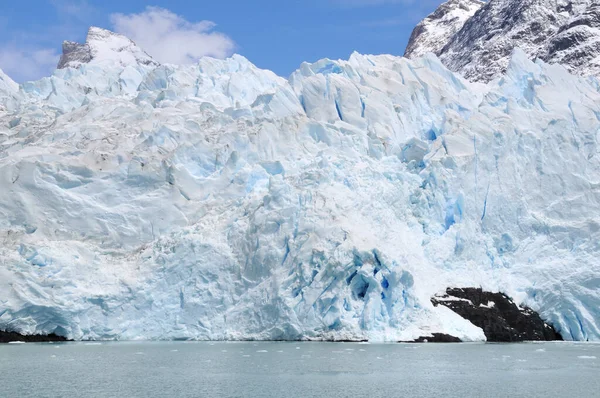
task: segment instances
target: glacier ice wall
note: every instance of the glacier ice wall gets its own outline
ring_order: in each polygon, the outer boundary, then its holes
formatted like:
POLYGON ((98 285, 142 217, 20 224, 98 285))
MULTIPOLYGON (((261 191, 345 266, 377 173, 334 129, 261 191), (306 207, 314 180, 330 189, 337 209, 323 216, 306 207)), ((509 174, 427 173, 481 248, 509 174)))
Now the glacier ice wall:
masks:
POLYGON ((569 340, 600 340, 600 166, 598 151, 600 124, 600 86, 597 80, 571 76, 561 67, 531 62, 517 50, 504 77, 488 85, 469 83, 446 69, 432 54, 415 60, 386 56, 352 55, 348 61, 324 60, 302 66, 287 80, 258 68, 239 55, 227 60, 202 59, 198 65, 86 65, 58 70, 50 77, 16 86, 0 74, 0 328, 29 333, 56 333, 78 339, 335 339, 406 340, 434 332, 448 333, 466 340, 484 340, 483 332, 445 308, 433 308, 429 298, 451 286, 480 286, 488 290, 502 291, 538 311, 569 340))

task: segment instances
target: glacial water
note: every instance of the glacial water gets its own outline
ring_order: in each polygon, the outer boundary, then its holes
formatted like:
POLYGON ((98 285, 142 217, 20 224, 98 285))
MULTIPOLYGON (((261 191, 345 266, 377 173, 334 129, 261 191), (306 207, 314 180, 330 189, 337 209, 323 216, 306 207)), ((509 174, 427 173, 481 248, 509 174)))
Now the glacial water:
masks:
POLYGON ((146 342, 132 343, 13 344, 0 346, 0 397, 127 397, 391 397, 598 397, 600 393, 600 344, 581 343, 473 344, 410 344, 290 343, 251 343, 146 342))

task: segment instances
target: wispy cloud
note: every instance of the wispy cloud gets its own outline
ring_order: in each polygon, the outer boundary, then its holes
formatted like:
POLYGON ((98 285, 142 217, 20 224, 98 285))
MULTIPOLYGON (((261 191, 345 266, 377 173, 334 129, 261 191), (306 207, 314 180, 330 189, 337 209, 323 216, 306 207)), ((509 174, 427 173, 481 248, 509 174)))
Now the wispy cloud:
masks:
MULTIPOLYGON (((114 30, 125 35, 133 40, 158 61, 164 63, 186 64, 195 62, 201 57, 206 55, 221 58, 231 55, 236 46, 233 40, 226 35, 215 30, 216 24, 210 21, 191 22, 167 9, 156 7, 148 7, 140 13, 126 14, 117 13, 109 16, 114 30)), ((26 30, 12 31, 0 46, 0 68, 15 80, 20 82, 37 79, 52 73, 60 57, 59 44, 62 40, 77 36, 93 22, 96 9, 89 0, 48 0, 58 14, 58 23, 44 27, 44 35, 26 30)))
POLYGON ((57 64, 60 55, 55 49, 32 46, 24 46, 13 43, 9 43, 0 46, 0 68, 15 81, 20 82, 37 79, 43 76, 51 74, 57 64))
POLYGON ((216 24, 210 21, 191 22, 167 9, 156 7, 147 7, 143 12, 135 14, 111 14, 111 21, 116 31, 130 38, 157 60, 163 63, 186 64, 195 62, 202 56, 210 56, 221 58, 231 55, 235 48, 235 42, 226 35, 215 31, 216 24))

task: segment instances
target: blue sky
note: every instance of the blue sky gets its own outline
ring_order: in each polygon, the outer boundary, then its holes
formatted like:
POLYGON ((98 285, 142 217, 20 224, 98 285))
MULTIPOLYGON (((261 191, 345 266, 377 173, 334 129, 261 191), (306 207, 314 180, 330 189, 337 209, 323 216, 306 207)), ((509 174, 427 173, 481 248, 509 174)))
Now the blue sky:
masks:
POLYGON ((401 55, 414 25, 438 6, 443 0, 195 0, 156 0, 151 3, 141 0, 26 0, 13 2, 2 11, 0 18, 0 68, 17 81, 31 80, 50 74, 57 62, 63 40, 84 42, 88 26, 94 25, 126 33, 154 57, 165 62, 190 61, 204 54, 222 57, 237 52, 247 57, 259 67, 270 69, 286 77, 304 61, 315 61, 321 58, 346 58, 354 51, 373 54, 386 53, 401 55))

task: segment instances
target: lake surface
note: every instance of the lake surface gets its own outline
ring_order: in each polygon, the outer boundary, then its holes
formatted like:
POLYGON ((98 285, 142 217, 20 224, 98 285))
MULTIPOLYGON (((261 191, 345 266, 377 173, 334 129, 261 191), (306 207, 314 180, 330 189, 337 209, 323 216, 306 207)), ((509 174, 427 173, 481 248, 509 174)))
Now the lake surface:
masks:
POLYGON ((0 345, 0 397, 305 397, 553 397, 600 397, 600 344, 582 343, 533 343, 508 345, 488 344, 403 344, 297 343, 238 343, 158 342, 154 343, 84 343, 0 345))

